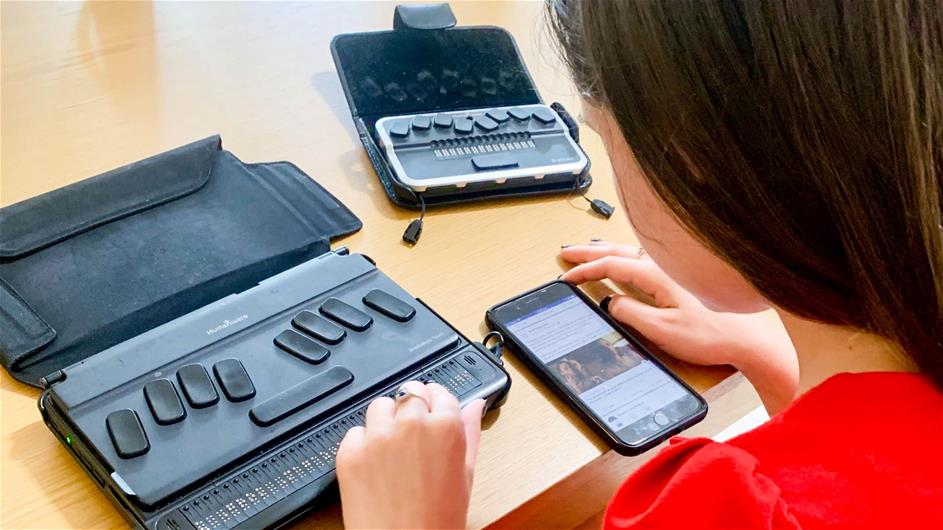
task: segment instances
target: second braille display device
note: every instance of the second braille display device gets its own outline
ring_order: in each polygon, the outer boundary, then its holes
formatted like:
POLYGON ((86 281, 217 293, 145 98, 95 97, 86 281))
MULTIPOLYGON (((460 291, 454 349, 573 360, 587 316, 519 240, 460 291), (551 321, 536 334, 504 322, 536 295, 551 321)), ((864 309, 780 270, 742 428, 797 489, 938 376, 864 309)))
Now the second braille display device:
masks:
POLYGON ((376 134, 397 179, 420 193, 431 187, 451 186, 461 189, 474 182, 492 182, 500 186, 510 179, 524 178, 537 182, 549 174, 578 177, 588 165, 587 158, 571 136, 565 123, 552 108, 542 104, 385 117, 375 122, 376 134))
MULTIPOLYGON (((447 4, 399 5, 394 16, 394 30, 345 33, 333 38, 330 48, 359 139, 387 197, 398 206, 422 211, 427 207, 501 198, 553 194, 583 193, 590 185, 589 160, 579 145, 578 126, 562 105, 543 101, 510 33, 494 26, 459 26, 447 4)), ((417 240, 421 225, 415 222, 403 238, 410 242, 417 240)))

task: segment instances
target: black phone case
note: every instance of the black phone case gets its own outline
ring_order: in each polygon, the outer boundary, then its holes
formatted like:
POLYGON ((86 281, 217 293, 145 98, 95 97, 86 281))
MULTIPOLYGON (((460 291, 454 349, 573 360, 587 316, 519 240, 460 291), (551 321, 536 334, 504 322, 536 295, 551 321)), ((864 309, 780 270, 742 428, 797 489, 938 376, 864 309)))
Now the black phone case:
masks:
MULTIPOLYGON (((397 5, 394 15, 394 29, 390 31, 362 32, 336 35, 331 42, 331 52, 358 136, 389 200, 399 207, 417 210, 421 207, 420 196, 396 177, 381 150, 373 131, 374 124, 382 117, 406 114, 543 103, 512 36, 505 30, 491 26, 455 27, 456 20, 448 4, 397 5), (406 83, 403 72, 419 68, 430 71, 452 70, 462 76, 472 77, 493 71, 507 73, 513 81, 507 90, 486 94, 482 89, 463 98, 407 97, 422 89, 413 87, 397 97, 365 96, 363 86, 375 77, 385 86, 394 80, 406 83), (467 50, 442 43, 458 41, 483 49, 478 60, 466 59, 467 50), (381 50, 389 49, 391 39, 398 42, 394 65, 383 59, 381 50)), ((588 165, 580 175, 548 175, 542 179, 514 179, 502 184, 491 182, 470 183, 462 188, 451 186, 434 187, 422 192, 422 202, 431 207, 494 199, 580 192, 588 188, 592 181, 588 165)), ((550 105, 566 124, 573 139, 579 144, 579 131, 577 123, 561 104, 555 102, 550 105)))
POLYGON ((501 332, 505 342, 519 359, 552 390, 561 399, 579 414, 582 419, 618 453, 625 456, 636 456, 656 446, 701 421, 708 413, 708 405, 701 395, 675 374, 666 366, 623 326, 615 320, 583 292, 561 280, 556 280, 541 285, 494 305, 485 312, 486 323, 490 330, 501 332), (575 294, 662 370, 679 383, 702 403, 697 413, 680 423, 671 425, 655 437, 640 445, 629 445, 622 442, 585 406, 557 380, 548 374, 545 367, 533 359, 506 328, 493 318, 496 309, 556 283, 565 284, 572 288, 575 294))

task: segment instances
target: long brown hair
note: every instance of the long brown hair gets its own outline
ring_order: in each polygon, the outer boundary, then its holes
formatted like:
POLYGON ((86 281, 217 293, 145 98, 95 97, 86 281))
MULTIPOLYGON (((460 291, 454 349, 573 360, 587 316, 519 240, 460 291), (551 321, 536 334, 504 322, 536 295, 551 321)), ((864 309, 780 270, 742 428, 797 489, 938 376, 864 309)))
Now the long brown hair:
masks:
POLYGON ((943 388, 943 182, 943 7, 939 1, 900 0, 794 1, 681 0, 594 1, 550 0, 547 13, 579 89, 612 113, 655 193, 691 233, 739 271, 772 303, 805 318, 867 330, 893 340, 943 388))

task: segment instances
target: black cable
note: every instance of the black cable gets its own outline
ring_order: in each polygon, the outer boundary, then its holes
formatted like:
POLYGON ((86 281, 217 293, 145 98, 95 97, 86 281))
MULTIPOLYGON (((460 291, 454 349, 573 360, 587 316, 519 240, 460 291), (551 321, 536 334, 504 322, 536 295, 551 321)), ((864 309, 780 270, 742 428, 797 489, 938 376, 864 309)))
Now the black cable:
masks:
POLYGON ((426 204, 421 194, 412 190, 411 191, 419 203, 420 207, 420 217, 411 221, 407 228, 404 232, 402 238, 405 242, 411 245, 415 245, 418 241, 422 232, 423 222, 426 211, 426 204))
POLYGON ((614 208, 606 202, 600 199, 591 199, 585 195, 588 192, 588 188, 581 191, 579 191, 580 178, 578 176, 574 181, 574 185, 573 192, 579 192, 580 197, 589 202, 592 210, 606 219, 608 219, 614 214, 614 208))
MULTIPOLYGON (((411 221, 402 236, 403 241, 410 245, 415 245, 418 241, 422 233, 424 217, 426 212, 426 204, 421 193, 414 190, 410 189, 420 206, 420 217, 411 221)), ((591 209, 599 215, 608 220, 614 214, 614 209, 611 205, 600 199, 591 199, 586 196, 587 190, 579 191, 581 177, 574 178, 574 184, 571 194, 577 192, 585 200, 590 203, 591 209)))

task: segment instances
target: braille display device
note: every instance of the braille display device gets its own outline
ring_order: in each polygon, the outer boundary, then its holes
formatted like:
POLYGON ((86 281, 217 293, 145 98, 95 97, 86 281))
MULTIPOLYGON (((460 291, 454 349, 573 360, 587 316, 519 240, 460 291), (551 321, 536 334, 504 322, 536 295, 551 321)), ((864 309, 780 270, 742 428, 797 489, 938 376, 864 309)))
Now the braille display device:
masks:
POLYGON ((278 526, 312 508, 312 501, 334 482, 334 460, 339 443, 348 428, 363 424, 365 408, 374 397, 393 394, 402 382, 413 379, 440 382, 464 403, 476 398, 486 399, 489 408, 501 405, 511 383, 499 360, 480 344, 472 343, 430 309, 380 272, 369 258, 339 249, 270 277, 249 290, 232 295, 162 325, 46 377, 40 406, 45 422, 134 527, 165 530, 208 530, 278 526))
POLYGON ((396 178, 418 192, 437 186, 465 187, 468 183, 488 181, 503 185, 508 179, 525 177, 531 180, 540 180, 549 174, 577 177, 587 168, 588 160, 571 135, 566 124, 551 107, 540 104, 451 112, 383 117, 375 123, 377 136, 396 178))
MULTIPOLYGON (((396 6, 392 30, 338 34, 331 41, 331 51, 357 135, 387 197, 398 206, 419 210, 431 207, 500 198, 584 192, 591 185, 590 162, 579 145, 579 126, 560 103, 542 100, 511 34, 495 26, 460 26, 448 4, 413 4, 396 6)), ((413 243, 418 233, 403 238, 413 243)))

